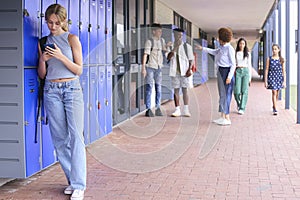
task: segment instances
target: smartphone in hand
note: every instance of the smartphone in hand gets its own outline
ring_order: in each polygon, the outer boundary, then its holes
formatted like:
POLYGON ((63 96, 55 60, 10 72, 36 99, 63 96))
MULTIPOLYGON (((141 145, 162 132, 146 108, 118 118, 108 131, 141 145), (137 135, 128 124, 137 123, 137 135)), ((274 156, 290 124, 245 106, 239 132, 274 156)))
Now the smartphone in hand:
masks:
POLYGON ((42 51, 44 52, 45 51, 47 46, 51 48, 55 49, 55 47, 53 43, 47 43, 49 44, 44 44, 43 47, 42 51))

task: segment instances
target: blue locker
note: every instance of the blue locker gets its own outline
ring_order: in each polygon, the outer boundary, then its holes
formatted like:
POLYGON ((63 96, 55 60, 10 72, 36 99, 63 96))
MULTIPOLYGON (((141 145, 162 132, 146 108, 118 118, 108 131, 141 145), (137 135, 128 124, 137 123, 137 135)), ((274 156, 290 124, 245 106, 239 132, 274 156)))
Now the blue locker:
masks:
POLYGON ((25 131, 25 144, 26 166, 26 176, 29 176, 37 172, 41 169, 40 160, 40 131, 39 126, 36 126, 37 122, 37 108, 38 86, 37 73, 35 69, 25 69, 24 72, 24 111, 25 131))
POLYGON ((69 32, 78 36, 79 36, 79 4, 80 6, 79 0, 70 0, 69 5, 68 18, 69 28, 69 32))
POLYGON ((105 121, 106 130, 105 134, 108 134, 112 132, 112 97, 112 66, 108 65, 110 66, 106 66, 106 93, 106 100, 105 104, 106 108, 105 111, 106 111, 105 115, 106 123, 105 121))
POLYGON ((98 96, 100 105, 98 108, 98 116, 100 127, 100 137, 104 136, 106 132, 105 127, 106 123, 105 122, 106 117, 105 113, 106 107, 105 105, 106 101, 105 89, 106 83, 105 66, 99 66, 99 73, 98 90, 98 96))
POLYGON ((45 168, 53 164, 57 161, 57 158, 55 150, 53 144, 50 131, 48 122, 47 117, 47 115, 45 111, 44 105, 42 105, 42 110, 41 127, 42 132, 41 136, 42 146, 42 168, 45 168))
POLYGON ((89 27, 89 1, 87 0, 81 0, 80 3, 80 11, 79 34, 79 38, 81 42, 82 46, 83 59, 83 63, 84 65, 88 64, 89 60, 88 61, 89 47, 89 35, 88 31, 89 27))
POLYGON ((24 40, 23 38, 24 44, 24 66, 37 66, 38 56, 39 55, 31 52, 37 52, 38 50, 39 27, 40 23, 38 13, 37 11, 40 10, 40 1, 38 0, 33 0, 29 2, 28 0, 26 1, 24 0, 24 14, 23 18, 24 28, 23 34, 24 40))
POLYGON ((42 16, 44 17, 41 17, 41 26, 42 24, 41 33, 42 37, 48 35, 49 35, 49 30, 47 24, 45 20, 45 14, 46 10, 51 4, 55 4, 56 2, 56 0, 42 0, 42 16))
POLYGON ((98 5, 97 0, 90 0, 90 4, 89 21, 89 64, 96 64, 100 62, 97 59, 98 55, 97 48, 98 43, 97 38, 97 11, 98 5))
POLYGON ((84 134, 85 144, 89 144, 90 143, 90 139, 89 122, 89 69, 88 67, 84 67, 83 70, 83 72, 80 77, 81 86, 83 91, 84 105, 84 134))
POLYGON ((106 38, 106 62, 107 64, 111 64, 112 62, 112 43, 112 0, 106 0, 106 10, 105 8, 106 16, 106 27, 105 32, 106 38))
MULTIPOLYGON (((68 13, 69 4, 69 0, 60 0, 56 0, 56 3, 62 5, 64 8, 65 6, 66 11, 67 9, 67 15, 69 12, 68 13)), ((70 0, 71 1, 73 0, 70 0)))
POLYGON ((98 59, 100 64, 105 64, 106 62, 106 56, 105 58, 106 53, 105 28, 105 0, 99 0, 98 11, 97 23, 98 23, 97 33, 98 47, 97 45, 98 53, 98 59))
POLYGON ((92 142, 96 140, 100 137, 99 131, 100 127, 98 119, 98 108, 100 107, 100 103, 98 99, 98 89, 97 91, 98 85, 98 80, 99 82, 98 73, 98 68, 96 67, 90 67, 89 90, 89 99, 90 105, 89 112, 90 110, 89 117, 89 123, 90 141, 92 142))

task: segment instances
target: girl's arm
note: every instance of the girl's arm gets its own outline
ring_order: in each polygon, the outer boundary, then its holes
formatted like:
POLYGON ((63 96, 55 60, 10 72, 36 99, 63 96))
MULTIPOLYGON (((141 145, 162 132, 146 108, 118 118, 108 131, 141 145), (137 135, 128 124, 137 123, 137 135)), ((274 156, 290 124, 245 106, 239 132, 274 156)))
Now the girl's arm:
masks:
POLYGON ((229 55, 228 53, 229 59, 231 63, 230 71, 229 72, 226 80, 226 84, 230 84, 236 68, 236 61, 235 52, 234 48, 230 46, 229 51, 229 55))
POLYGON ((219 49, 213 49, 204 47, 200 45, 195 44, 195 46, 194 44, 195 49, 202 50, 207 53, 214 55, 216 55, 217 54, 217 50, 219 49))
POLYGON ((38 70, 38 74, 41 79, 44 79, 46 75, 46 62, 45 64, 44 54, 47 54, 45 53, 43 54, 40 47, 40 42, 38 42, 38 49, 39 59, 38 70))
POLYGON ((269 56, 266 61, 266 65, 264 77, 265 81, 265 85, 266 89, 268 86, 267 81, 267 77, 269 69, 269 65, 270 61, 269 56))

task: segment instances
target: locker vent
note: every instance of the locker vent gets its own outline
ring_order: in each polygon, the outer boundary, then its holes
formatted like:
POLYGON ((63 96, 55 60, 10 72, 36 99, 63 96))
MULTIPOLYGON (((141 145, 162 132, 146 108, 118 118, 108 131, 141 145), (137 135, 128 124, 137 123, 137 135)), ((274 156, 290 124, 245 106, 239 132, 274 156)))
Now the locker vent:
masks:
POLYGON ((19 67, 15 66, 0 66, 0 69, 17 69, 19 67))
POLYGON ((17 9, 0 9, 0 12, 6 12, 4 13, 13 12, 17 12, 17 9))

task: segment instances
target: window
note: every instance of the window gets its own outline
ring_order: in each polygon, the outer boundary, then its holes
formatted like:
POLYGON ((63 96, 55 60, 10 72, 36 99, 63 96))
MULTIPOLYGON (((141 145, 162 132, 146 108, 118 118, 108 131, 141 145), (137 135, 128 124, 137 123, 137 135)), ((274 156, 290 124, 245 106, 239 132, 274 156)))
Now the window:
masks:
POLYGON ((191 29, 192 25, 191 22, 186 19, 180 15, 178 13, 174 12, 174 25, 185 30, 186 34, 186 43, 187 41, 190 45, 191 43, 191 29))

